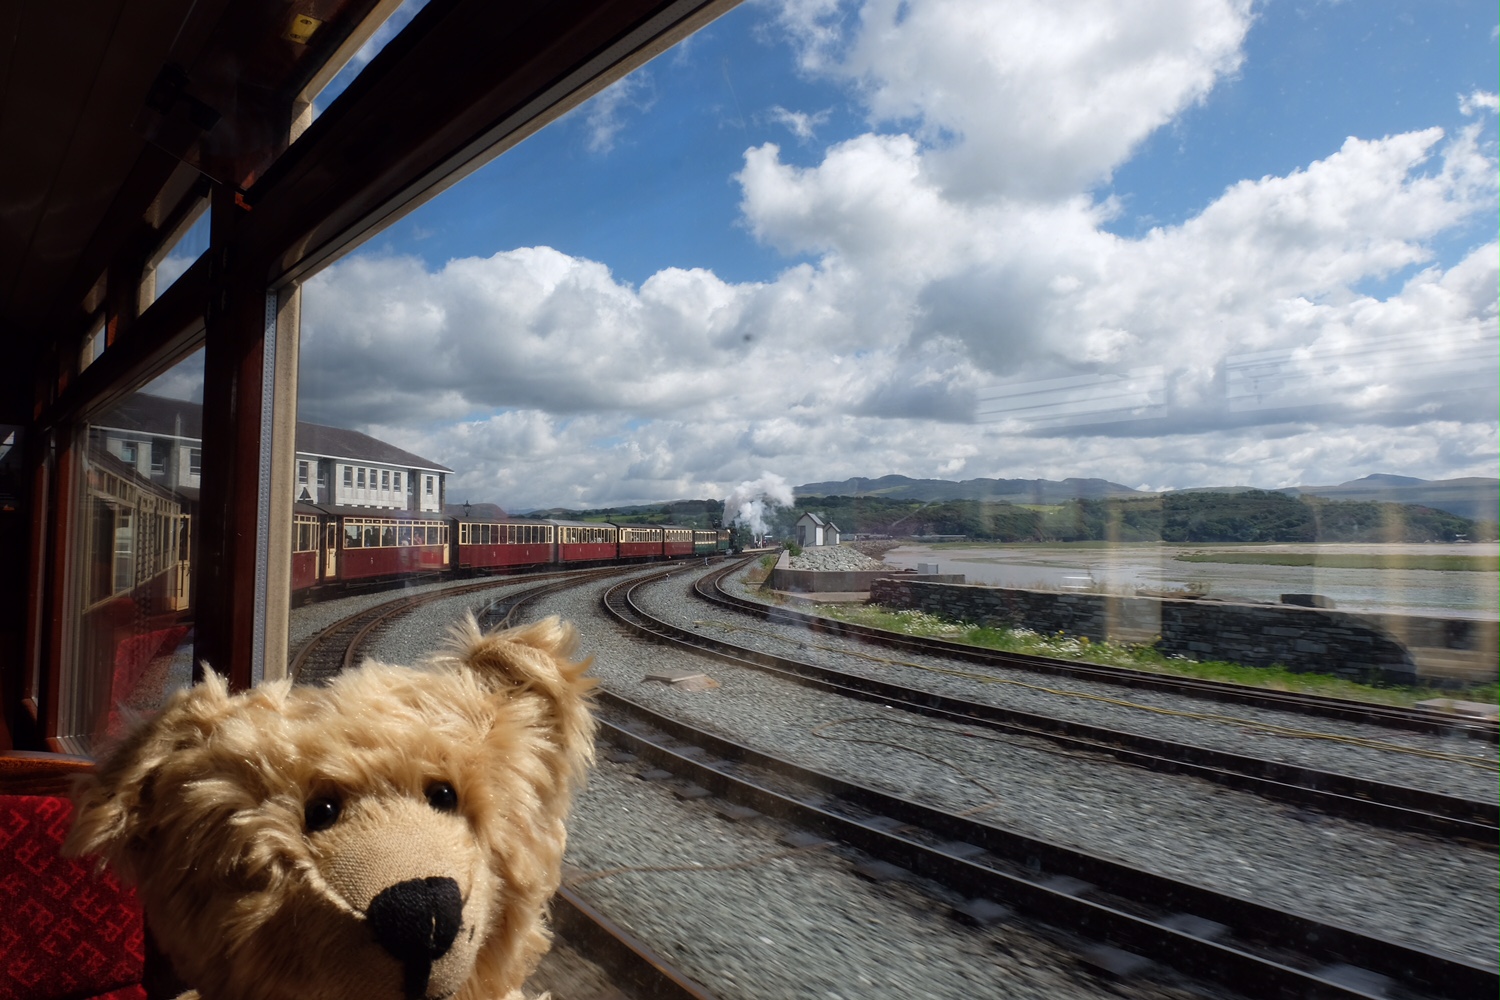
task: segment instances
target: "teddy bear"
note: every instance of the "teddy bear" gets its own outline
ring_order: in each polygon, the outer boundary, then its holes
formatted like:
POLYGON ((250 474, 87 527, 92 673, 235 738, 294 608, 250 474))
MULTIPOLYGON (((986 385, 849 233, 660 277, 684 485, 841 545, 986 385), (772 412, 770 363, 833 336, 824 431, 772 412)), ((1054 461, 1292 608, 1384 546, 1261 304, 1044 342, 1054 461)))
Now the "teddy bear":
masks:
POLYGON ((224 681, 206 670, 203 682, 175 694, 158 714, 126 737, 75 790, 76 814, 64 853, 97 856, 138 887, 150 932, 188 993, 203 1000, 488 1000, 522 997, 520 987, 550 944, 546 907, 560 880, 571 794, 594 757, 589 658, 575 659, 576 633, 556 618, 485 635, 471 618, 455 626, 448 645, 416 668, 369 661, 317 688, 276 681, 231 696, 224 681))

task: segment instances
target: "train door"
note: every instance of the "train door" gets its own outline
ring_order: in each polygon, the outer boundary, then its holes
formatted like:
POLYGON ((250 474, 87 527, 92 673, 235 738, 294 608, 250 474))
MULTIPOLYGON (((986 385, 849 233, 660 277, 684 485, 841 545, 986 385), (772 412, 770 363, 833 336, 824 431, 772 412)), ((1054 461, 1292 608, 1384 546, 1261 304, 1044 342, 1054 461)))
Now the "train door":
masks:
POLYGON ((185 512, 176 516, 177 527, 176 544, 172 547, 174 558, 171 573, 168 579, 168 590, 167 603, 170 610, 185 610, 189 605, 191 570, 191 540, 190 536, 191 520, 190 515, 185 512))
POLYGON ((323 572, 322 579, 328 581, 337 580, 338 564, 339 527, 336 519, 331 519, 325 523, 325 532, 323 550, 322 566, 323 572))

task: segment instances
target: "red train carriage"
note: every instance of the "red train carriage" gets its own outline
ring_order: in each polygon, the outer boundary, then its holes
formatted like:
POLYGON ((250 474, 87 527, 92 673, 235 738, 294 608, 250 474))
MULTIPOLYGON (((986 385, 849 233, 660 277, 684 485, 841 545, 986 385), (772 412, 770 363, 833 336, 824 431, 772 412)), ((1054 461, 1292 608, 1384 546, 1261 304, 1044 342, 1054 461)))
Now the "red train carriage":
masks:
POLYGON ((315 508, 299 504, 294 506, 291 570, 291 586, 294 594, 303 592, 325 580, 324 563, 331 561, 324 558, 324 540, 331 522, 322 511, 315 508))
POLYGON ((534 519, 504 518, 497 520, 476 521, 460 519, 456 521, 457 534, 455 568, 462 571, 480 573, 550 564, 555 562, 556 526, 550 522, 534 519))
POLYGON ((664 554, 664 527, 659 525, 616 524, 619 534, 619 559, 660 559, 664 554))
POLYGON ((341 581, 372 580, 401 575, 442 572, 450 566, 450 523, 435 514, 397 510, 374 511, 346 512, 336 514, 340 532, 335 578, 341 581))
POLYGON ((562 564, 571 564, 612 560, 617 558, 619 530, 615 525, 572 521, 553 521, 558 531, 557 561, 562 564))
POLYGON ((669 558, 692 556, 694 551, 693 538, 693 529, 674 526, 665 527, 664 554, 669 558))

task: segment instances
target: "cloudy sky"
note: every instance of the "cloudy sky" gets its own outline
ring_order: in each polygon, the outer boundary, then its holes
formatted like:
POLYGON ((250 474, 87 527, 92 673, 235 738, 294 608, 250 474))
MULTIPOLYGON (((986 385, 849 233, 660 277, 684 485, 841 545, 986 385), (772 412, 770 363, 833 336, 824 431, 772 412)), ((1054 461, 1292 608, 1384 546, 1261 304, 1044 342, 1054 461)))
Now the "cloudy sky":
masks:
POLYGON ((1493 3, 1282 0, 949 0, 751 0, 392 227, 310 281, 304 300, 301 417, 364 430, 454 468, 448 497, 523 510, 717 496, 769 473, 794 483, 893 473, 940 478, 1096 476, 1142 488, 1335 483, 1377 472, 1438 478, 1497 475, 1497 20, 1493 3))

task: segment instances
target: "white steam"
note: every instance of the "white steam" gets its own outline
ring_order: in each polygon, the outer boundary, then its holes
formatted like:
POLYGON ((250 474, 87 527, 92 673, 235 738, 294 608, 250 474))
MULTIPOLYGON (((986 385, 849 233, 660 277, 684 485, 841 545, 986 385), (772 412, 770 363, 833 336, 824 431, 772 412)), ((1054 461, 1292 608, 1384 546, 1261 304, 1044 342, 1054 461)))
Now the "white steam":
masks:
POLYGON ((727 523, 740 523, 756 537, 766 535, 770 529, 765 518, 772 507, 792 507, 794 503, 792 487, 782 477, 767 471, 757 480, 743 482, 731 492, 725 501, 725 509, 728 514, 727 523))

